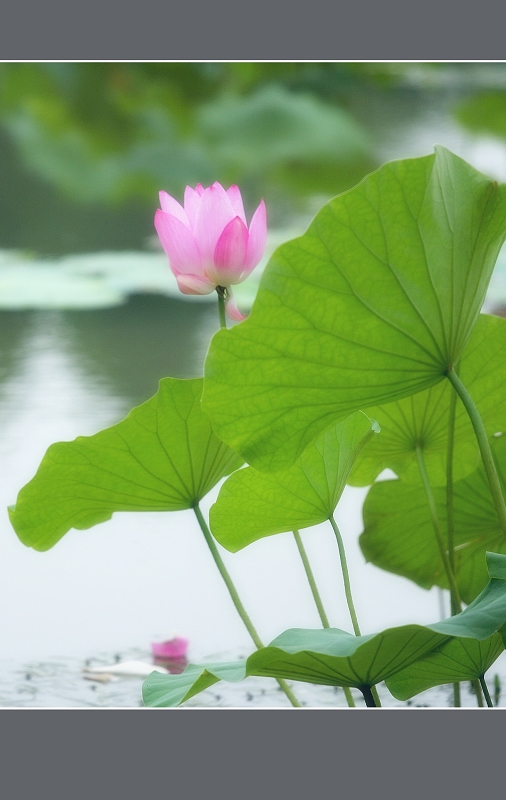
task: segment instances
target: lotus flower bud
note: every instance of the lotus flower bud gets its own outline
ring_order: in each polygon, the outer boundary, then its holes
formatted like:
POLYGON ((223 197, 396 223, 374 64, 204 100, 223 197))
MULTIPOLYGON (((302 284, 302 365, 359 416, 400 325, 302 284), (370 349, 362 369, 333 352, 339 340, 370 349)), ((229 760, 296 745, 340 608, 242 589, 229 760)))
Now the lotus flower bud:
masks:
POLYGON ((216 182, 206 189, 199 184, 195 189, 187 186, 184 195, 184 207, 165 191, 160 192, 161 209, 157 210, 155 216, 155 227, 181 292, 185 294, 209 294, 219 286, 227 289, 225 305, 227 316, 235 321, 245 319, 235 304, 230 287, 245 280, 262 258, 266 241, 266 211, 263 199, 256 210, 248 229, 240 189, 234 185, 226 191, 220 183, 216 182))

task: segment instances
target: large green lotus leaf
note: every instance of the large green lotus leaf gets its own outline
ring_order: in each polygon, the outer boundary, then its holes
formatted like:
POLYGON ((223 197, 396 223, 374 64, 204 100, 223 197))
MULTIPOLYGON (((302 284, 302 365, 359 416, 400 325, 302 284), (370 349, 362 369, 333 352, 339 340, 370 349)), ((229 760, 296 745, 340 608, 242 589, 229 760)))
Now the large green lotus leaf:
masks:
POLYGON ((149 400, 131 411, 123 421, 90 437, 79 437, 73 441, 53 444, 47 451, 35 476, 19 493, 15 507, 10 510, 10 518, 16 532, 23 543, 37 550, 49 550, 70 528, 85 529, 107 520, 117 511, 171 511, 190 508, 203 497, 223 477, 241 465, 243 461, 214 435, 208 418, 201 410, 202 379, 180 380, 169 378, 161 380, 158 392, 149 400))
POLYGON ((397 673, 386 681, 388 688, 394 697, 400 700, 407 700, 419 693, 433 687, 445 684, 476 680, 483 676, 504 650, 503 638, 498 632, 484 641, 459 638, 449 640, 440 649, 429 654, 397 673))
POLYGON ((487 557, 490 579, 482 594, 460 614, 432 625, 406 625, 386 630, 380 633, 357 637, 338 629, 292 629, 284 632, 266 647, 256 651, 244 662, 222 664, 191 665, 180 675, 174 676, 152 673, 145 681, 143 687, 144 703, 149 706, 171 706, 179 704, 215 682, 214 678, 236 682, 248 676, 259 676, 281 678, 317 684, 365 688, 387 679, 455 638, 482 641, 493 635, 506 622, 506 556, 490 553, 487 557))
POLYGON ((256 468, 274 471, 289 466, 321 431, 355 411, 401 399, 438 383, 461 355, 477 319, 500 247, 506 237, 506 186, 496 184, 444 148, 437 148, 435 155, 389 163, 323 207, 303 236, 283 245, 270 257, 249 319, 230 330, 222 330, 213 338, 206 363, 204 409, 210 414, 217 434, 256 468))
POLYGON ((220 544, 234 552, 265 536, 307 527, 321 523, 332 515, 345 487, 348 475, 359 452, 378 430, 378 425, 361 412, 357 412, 320 435, 304 452, 292 467, 276 473, 264 473, 250 467, 238 471, 229 477, 221 488, 219 496, 210 511, 210 524, 213 534, 220 544))
MULTIPOLYGON (((436 541, 425 492, 422 488, 407 485, 397 480, 376 483, 370 490, 363 506, 364 531, 360 537, 360 545, 366 559, 385 570, 407 577, 426 589, 434 585, 449 588, 436 541)), ((487 580, 485 552, 489 550, 506 554, 506 540, 499 522, 484 469, 481 467, 468 477, 454 484, 454 507, 455 575, 463 602, 469 602, 482 590, 487 580)), ((492 448, 502 487, 506 490, 506 435, 492 440, 492 448)), ((446 489, 435 487, 434 494, 443 537, 447 537, 446 489)))
MULTIPOLYGON (((448 381, 443 381, 427 390, 393 403, 367 409, 366 414, 378 420, 382 432, 360 455, 350 476, 349 484, 363 486, 371 484, 383 469, 390 468, 401 478, 411 483, 422 484, 416 454, 417 445, 422 448, 425 463, 432 485, 446 485, 448 426, 451 394, 455 391, 448 381)), ((506 428, 506 320, 481 314, 459 363, 459 373, 477 406, 489 435, 506 428)), ((467 413, 461 401, 457 398, 454 435, 454 480, 459 480, 477 468, 480 458, 476 437, 467 413)))

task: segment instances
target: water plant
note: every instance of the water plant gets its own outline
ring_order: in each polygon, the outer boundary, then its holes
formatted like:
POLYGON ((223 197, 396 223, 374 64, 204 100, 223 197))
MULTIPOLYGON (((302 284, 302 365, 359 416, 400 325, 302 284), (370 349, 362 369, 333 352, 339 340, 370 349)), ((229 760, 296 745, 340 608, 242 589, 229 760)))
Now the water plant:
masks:
POLYGON ((248 230, 236 190, 214 189, 228 214, 214 214, 205 258, 189 212, 191 200, 213 215, 210 189, 189 190, 185 209, 164 194, 157 227, 183 291, 218 290, 221 328, 211 341, 203 380, 162 379, 158 393, 117 425, 94 436, 51 446, 33 480, 22 489, 10 518, 22 542, 41 551, 54 545, 69 528, 85 528, 109 518, 114 511, 193 509, 220 572, 257 648, 245 662, 189 666, 180 676, 151 675, 143 686, 147 706, 176 706, 219 680, 238 681, 251 674, 278 678, 293 705, 299 704, 286 680, 342 686, 352 706, 351 687, 360 690, 368 707, 380 704, 375 686, 384 680, 394 697, 405 700, 434 685, 454 683, 454 705, 460 705, 459 682, 473 680, 479 703, 493 706, 484 675, 504 648, 506 625, 506 470, 504 393, 506 321, 480 314, 495 262, 506 237, 506 185, 497 184, 440 146, 433 155, 389 163, 322 207, 304 235, 282 245, 270 259, 249 318, 228 330, 223 309, 230 285, 252 268, 251 240, 258 250, 264 218, 261 204, 248 230), (321 630, 286 630, 265 648, 252 624, 221 561, 214 539, 232 552, 285 530, 293 532, 322 622, 321 630), (430 625, 406 625, 364 635, 357 619, 343 541, 333 514, 346 483, 372 485, 365 503, 361 547, 367 559, 426 588, 436 585, 450 590, 452 617, 430 625), (331 629, 298 531, 326 521, 333 527, 353 632, 331 629), (206 523, 198 503, 211 487, 228 475, 206 523), (374 482, 386 467, 395 472, 396 480, 374 482))

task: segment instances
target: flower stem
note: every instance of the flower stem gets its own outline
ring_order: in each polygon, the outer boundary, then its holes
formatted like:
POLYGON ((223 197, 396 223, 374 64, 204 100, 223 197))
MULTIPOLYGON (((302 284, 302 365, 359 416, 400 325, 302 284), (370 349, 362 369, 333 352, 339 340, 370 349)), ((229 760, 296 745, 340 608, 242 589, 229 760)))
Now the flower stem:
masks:
POLYGON ((506 506, 499 478, 494 461, 489 441, 483 422, 476 406, 466 388, 458 376, 453 368, 447 372, 447 376, 461 399, 473 425, 480 450, 483 463, 489 484, 494 503, 499 519, 503 533, 506 537, 506 506))
POLYGON ((484 675, 481 675, 479 679, 480 683, 486 703, 489 708, 494 708, 492 701, 487 685, 485 679, 484 675))
MULTIPOLYGON (((294 530, 293 533, 306 574, 321 621, 324 628, 329 628, 330 626, 316 583, 302 540, 299 530, 294 530)), ((353 696, 349 687, 342 687, 349 707, 356 707, 353 696)))
POLYGON ((218 307, 220 324, 220 328, 227 328, 227 326, 225 310, 226 288, 221 286, 217 286, 216 290, 218 297, 218 307))
POLYGON ((293 533, 306 574, 321 621, 324 628, 328 628, 330 627, 327 615, 326 614, 322 602, 307 555, 299 531, 294 530, 293 533))
MULTIPOLYGON (((216 565, 226 585, 234 605, 251 637, 258 650, 264 646, 240 599, 236 589, 230 576, 220 555, 211 533, 197 503, 193 508, 203 534, 216 565)), ((277 682, 294 707, 300 707, 301 705, 286 682, 282 679, 278 679, 277 682)))
MULTIPOLYGON (((345 551, 344 544, 341 534, 332 514, 329 519, 337 540, 343 577, 346 598, 350 614, 355 635, 360 637, 361 633, 353 601, 345 551)), ((367 692, 372 693, 373 703, 374 707, 381 707, 381 703, 375 686, 367 688, 367 692)), ((361 690, 364 695, 367 705, 369 705, 363 687, 361 690)))
POLYGON ((416 453, 420 472, 427 498, 434 531, 440 554, 446 574, 450 590, 452 601, 452 607, 461 611, 461 603, 460 596, 453 571, 451 567, 446 547, 441 530, 435 502, 432 490, 426 470, 421 447, 417 446, 416 453))

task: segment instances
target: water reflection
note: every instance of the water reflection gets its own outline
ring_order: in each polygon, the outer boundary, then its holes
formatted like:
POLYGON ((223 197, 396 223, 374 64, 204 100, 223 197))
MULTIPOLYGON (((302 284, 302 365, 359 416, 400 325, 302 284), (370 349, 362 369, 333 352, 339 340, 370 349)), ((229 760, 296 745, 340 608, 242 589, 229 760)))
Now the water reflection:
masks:
POLYGON ((218 315, 214 304, 189 303, 155 295, 133 295, 125 305, 114 308, 62 313, 67 343, 77 364, 91 376, 105 382, 114 393, 135 405, 147 399, 156 392, 159 379, 167 376, 184 378, 201 376, 209 339, 218 327, 218 315))
POLYGON ((0 312, 0 397, 2 393, 3 388, 9 380, 19 368, 21 351, 26 340, 33 315, 31 312, 0 312))

